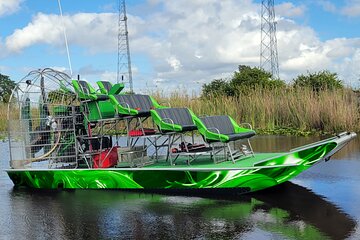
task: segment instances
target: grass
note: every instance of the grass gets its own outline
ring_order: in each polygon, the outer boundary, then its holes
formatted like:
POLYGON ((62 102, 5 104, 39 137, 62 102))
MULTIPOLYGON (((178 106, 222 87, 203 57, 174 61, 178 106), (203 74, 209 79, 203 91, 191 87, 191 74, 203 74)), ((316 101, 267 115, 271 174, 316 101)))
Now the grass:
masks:
MULTIPOLYGON (((187 107, 193 110, 196 115, 213 115, 226 114, 231 116, 238 122, 246 122, 251 124, 258 133, 267 134, 313 135, 316 134, 337 133, 343 131, 353 131, 360 132, 360 123, 359 102, 358 97, 352 90, 348 89, 331 91, 329 90, 316 93, 308 89, 264 90, 254 89, 256 90, 249 90, 248 94, 237 97, 229 97, 223 96, 207 99, 203 99, 197 96, 180 92, 174 92, 167 96, 161 92, 149 93, 163 105, 170 105, 173 107, 187 107)), ((6 131, 7 127, 7 105, 0 103, 0 132, 6 131)))
POLYGON ((1 103, 0 104, 0 140, 5 134, 6 129, 7 131, 7 104, 1 103))
POLYGON ((153 94, 162 102, 170 102, 172 106, 180 107, 185 106, 190 108, 198 115, 211 115, 226 114, 231 116, 238 122, 245 122, 249 123, 256 129, 258 133, 269 134, 313 135, 318 134, 337 133, 343 131, 360 131, 360 118, 358 97, 352 90, 348 89, 328 91, 324 91, 317 93, 307 89, 265 90, 254 89, 256 90, 249 90, 247 94, 236 97, 219 96, 208 99, 202 99, 198 97, 179 93, 174 93, 167 97, 158 93, 153 94))

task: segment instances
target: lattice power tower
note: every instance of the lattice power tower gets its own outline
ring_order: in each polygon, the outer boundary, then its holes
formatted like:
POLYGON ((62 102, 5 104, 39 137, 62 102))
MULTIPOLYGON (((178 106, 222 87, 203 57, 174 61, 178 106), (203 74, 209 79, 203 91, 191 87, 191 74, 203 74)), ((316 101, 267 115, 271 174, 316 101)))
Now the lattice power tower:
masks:
POLYGON ((274 4, 274 0, 262 0, 261 15, 261 39, 260 62, 260 67, 266 71, 271 72, 274 78, 279 78, 278 52, 277 49, 276 26, 274 4))
POLYGON ((133 92, 133 84, 132 77, 131 62, 130 55, 129 40, 128 35, 127 22, 126 9, 125 0, 119 0, 119 8, 118 31, 118 57, 117 82, 129 83, 130 91, 133 92))

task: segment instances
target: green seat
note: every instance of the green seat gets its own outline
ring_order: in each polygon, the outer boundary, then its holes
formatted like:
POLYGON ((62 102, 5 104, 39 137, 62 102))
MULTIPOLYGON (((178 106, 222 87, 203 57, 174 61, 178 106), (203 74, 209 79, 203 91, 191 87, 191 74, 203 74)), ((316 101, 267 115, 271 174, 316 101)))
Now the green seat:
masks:
POLYGON ((91 121, 95 121, 103 119, 113 118, 115 114, 114 108, 109 100, 109 96, 104 94, 98 94, 94 88, 86 81, 82 80, 72 80, 72 84, 77 95, 80 100, 81 101, 87 116, 87 120, 91 121))
POLYGON ((153 119, 155 123, 158 127, 161 132, 177 132, 181 133, 183 132, 196 130, 197 128, 193 119, 195 117, 194 113, 190 110, 186 108, 163 108, 161 109, 155 109, 150 111, 153 119))
POLYGON ((149 117, 150 115, 150 110, 154 109, 163 108, 165 108, 163 106, 159 105, 155 99, 148 95, 136 94, 120 94, 118 95, 109 95, 110 100, 115 107, 117 108, 119 115, 123 116, 144 117, 149 117))
POLYGON ((226 161, 230 156, 230 158, 234 164, 237 158, 251 154, 254 157, 254 153, 251 146, 249 139, 257 133, 250 128, 243 128, 238 125, 231 117, 224 115, 218 116, 194 117, 195 122, 201 135, 203 136, 204 140, 212 146, 212 155, 216 164, 215 155, 222 152, 222 149, 225 151, 224 158, 226 161), (242 145, 240 149, 236 151, 232 150, 229 143, 241 139, 246 139, 248 146, 242 145), (216 151, 213 145, 215 143, 222 143, 224 148, 216 151))
POLYGON ((86 81, 82 80, 72 80, 72 82, 74 89, 80 100, 108 100, 109 98, 107 95, 103 94, 98 94, 94 88, 86 81))
POLYGON ((107 81, 98 81, 97 84, 99 87, 100 91, 102 94, 111 95, 115 95, 119 94, 124 88, 126 86, 122 83, 112 84, 111 82, 107 81))
POLYGON ((194 119, 200 133, 204 138, 205 141, 209 143, 214 142, 220 142, 227 143, 231 141, 235 141, 241 139, 245 139, 250 138, 256 134, 252 129, 243 128, 238 125, 231 117, 225 115, 216 116, 196 117, 194 119))

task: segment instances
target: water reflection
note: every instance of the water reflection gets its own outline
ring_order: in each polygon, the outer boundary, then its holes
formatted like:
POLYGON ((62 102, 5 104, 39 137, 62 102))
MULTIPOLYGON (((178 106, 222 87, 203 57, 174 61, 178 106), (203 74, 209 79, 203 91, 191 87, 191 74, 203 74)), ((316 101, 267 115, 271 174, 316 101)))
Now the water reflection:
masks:
POLYGON ((149 239, 176 239, 180 237, 184 239, 202 238, 219 239, 229 239, 236 238, 257 239, 260 231, 262 236, 271 236, 277 239, 285 238, 290 239, 343 239, 352 233, 356 225, 355 221, 327 201, 303 187, 288 182, 278 187, 244 197, 230 194, 219 196, 180 196, 122 192, 116 191, 45 191, 13 190, 9 191, 9 208, 6 214, 8 218, 6 223, 0 223, 0 227, 5 230, 4 236, 11 236, 14 240, 26 236, 30 239, 46 239, 50 238, 59 239, 109 239, 114 238, 149 239), (4 228, 5 224, 10 227, 4 228))

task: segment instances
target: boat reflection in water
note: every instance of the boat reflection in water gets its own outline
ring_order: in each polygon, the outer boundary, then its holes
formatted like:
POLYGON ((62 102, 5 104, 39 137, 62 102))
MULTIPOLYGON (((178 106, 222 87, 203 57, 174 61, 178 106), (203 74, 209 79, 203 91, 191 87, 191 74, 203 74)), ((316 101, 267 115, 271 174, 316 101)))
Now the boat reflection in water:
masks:
POLYGON ((244 196, 238 196, 231 194, 219 196, 182 196, 151 194, 132 192, 87 190, 65 191, 48 191, 20 190, 15 189, 10 192, 12 200, 9 204, 9 212, 14 214, 9 219, 14 222, 9 228, 5 229, 4 237, 11 236, 15 239, 26 236, 30 239, 38 239, 46 236, 50 238, 87 239, 129 238, 142 239, 175 239, 180 237, 185 239, 204 238, 228 239, 234 238, 257 239, 267 237, 278 239, 343 239, 351 235, 357 225, 355 221, 332 204, 305 188, 289 182, 287 182, 277 187, 244 196))

